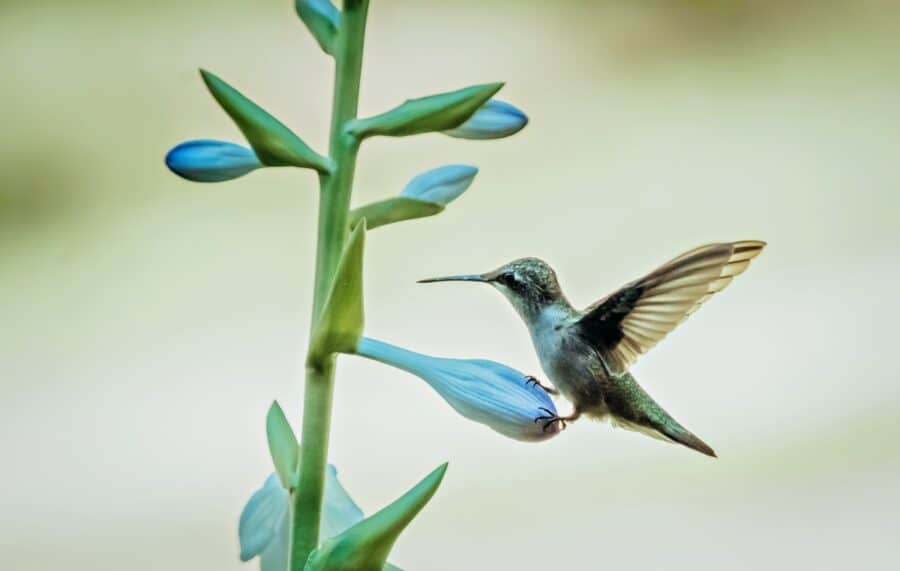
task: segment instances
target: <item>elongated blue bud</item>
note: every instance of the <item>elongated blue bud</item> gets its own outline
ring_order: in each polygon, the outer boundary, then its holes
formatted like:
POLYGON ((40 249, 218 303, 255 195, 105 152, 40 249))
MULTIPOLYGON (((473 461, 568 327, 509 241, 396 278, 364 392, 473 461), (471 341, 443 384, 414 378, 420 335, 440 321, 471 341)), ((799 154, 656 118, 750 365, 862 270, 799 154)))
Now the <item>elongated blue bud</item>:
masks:
POLYGON ((488 360, 439 358, 420 354, 369 338, 362 338, 357 347, 357 354, 406 371, 423 379, 443 397, 458 413, 471 420, 481 423, 506 436, 520 441, 542 441, 554 436, 562 429, 561 422, 546 422, 558 416, 555 405, 546 392, 522 373, 505 365, 488 360))
POLYGON ((413 178, 401 192, 400 196, 437 204, 445 206, 460 196, 472 183, 478 171, 477 167, 465 165, 446 165, 422 173, 413 178))
POLYGON ((528 124, 528 117, 521 110, 510 104, 496 99, 491 99, 476 111, 470 118, 457 128, 442 132, 452 137, 481 140, 508 137, 523 129, 528 124))
POLYGON ((197 182, 219 182, 237 178, 263 166, 254 152, 248 148, 231 142, 212 140, 192 140, 177 145, 166 155, 165 163, 172 172, 185 179, 197 182))
POLYGON ((350 212, 350 226, 354 227, 364 217, 367 222, 367 229, 373 229, 385 225, 403 221, 432 216, 443 211, 446 206, 468 189, 478 171, 476 167, 465 165, 445 165, 420 174, 413 178, 398 196, 365 205, 350 212))

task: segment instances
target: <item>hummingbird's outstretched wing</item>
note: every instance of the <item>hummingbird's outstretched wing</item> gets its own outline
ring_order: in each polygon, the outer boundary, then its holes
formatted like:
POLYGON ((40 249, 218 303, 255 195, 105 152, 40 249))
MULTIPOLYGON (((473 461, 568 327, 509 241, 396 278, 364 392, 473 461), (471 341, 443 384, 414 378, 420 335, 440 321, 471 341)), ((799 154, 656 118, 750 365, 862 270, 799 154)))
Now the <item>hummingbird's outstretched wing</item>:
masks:
POLYGON ((719 243, 702 246, 679 256, 642 278, 628 284, 616 292, 588 307, 575 325, 577 333, 598 350, 611 374, 622 375, 637 358, 655 345, 715 293, 725 288, 735 276, 743 272, 766 244, 761 241, 741 241, 732 243, 719 243))

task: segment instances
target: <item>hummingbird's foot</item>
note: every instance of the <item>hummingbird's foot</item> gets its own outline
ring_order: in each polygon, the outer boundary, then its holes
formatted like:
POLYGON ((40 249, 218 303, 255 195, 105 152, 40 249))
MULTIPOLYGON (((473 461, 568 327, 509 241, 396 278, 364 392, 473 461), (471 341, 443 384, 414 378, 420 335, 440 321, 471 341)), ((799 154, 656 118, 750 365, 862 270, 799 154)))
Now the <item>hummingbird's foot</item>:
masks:
POLYGON ((555 396, 559 395, 559 391, 552 387, 549 387, 543 384, 534 376, 529 375, 525 377, 526 385, 532 384, 540 387, 546 392, 551 395, 555 396))
POLYGON ((560 424, 560 430, 564 430, 567 426, 566 419, 558 416, 548 409, 540 406, 539 410, 546 413, 545 415, 539 416, 533 421, 536 423, 543 423, 542 428, 542 432, 547 432, 554 423, 559 422, 560 424))

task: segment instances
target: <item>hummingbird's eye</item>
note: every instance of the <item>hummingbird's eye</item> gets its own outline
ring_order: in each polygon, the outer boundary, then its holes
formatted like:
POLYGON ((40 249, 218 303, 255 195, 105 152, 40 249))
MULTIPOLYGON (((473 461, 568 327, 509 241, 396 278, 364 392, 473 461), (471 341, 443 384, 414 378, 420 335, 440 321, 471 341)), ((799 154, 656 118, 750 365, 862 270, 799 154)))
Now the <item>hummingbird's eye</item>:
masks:
POLYGON ((498 277, 498 281, 503 284, 509 287, 513 287, 517 282, 515 274, 511 272, 507 272, 499 275, 498 277))

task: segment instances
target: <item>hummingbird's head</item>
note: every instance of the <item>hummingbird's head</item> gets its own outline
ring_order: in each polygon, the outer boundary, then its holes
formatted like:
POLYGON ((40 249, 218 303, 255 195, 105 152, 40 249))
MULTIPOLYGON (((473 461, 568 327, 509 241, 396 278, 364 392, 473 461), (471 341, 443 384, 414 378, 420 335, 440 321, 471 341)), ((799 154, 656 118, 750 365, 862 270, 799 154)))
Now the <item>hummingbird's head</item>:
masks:
POLYGON ((535 315, 544 307, 564 298, 554 270, 545 262, 536 258, 523 258, 508 263, 492 271, 482 274, 474 274, 451 276, 419 280, 419 283, 428 283, 448 281, 465 281, 487 283, 493 286, 505 295, 519 313, 527 320, 535 315))

